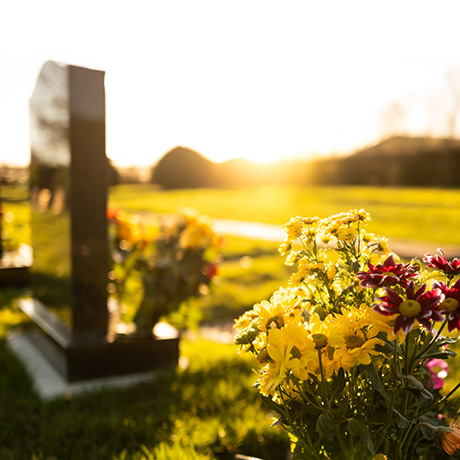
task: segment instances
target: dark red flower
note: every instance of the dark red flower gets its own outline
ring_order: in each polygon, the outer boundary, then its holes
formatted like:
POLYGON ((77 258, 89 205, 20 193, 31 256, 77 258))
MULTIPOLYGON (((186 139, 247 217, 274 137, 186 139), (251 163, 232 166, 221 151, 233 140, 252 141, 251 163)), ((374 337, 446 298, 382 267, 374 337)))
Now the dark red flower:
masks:
POLYGON ((437 269, 443 272, 448 276, 452 277, 456 275, 460 274, 460 259, 456 258, 449 262, 446 258, 443 251, 439 248, 438 250, 442 256, 437 255, 433 256, 429 254, 425 254, 423 261, 427 263, 429 267, 437 269))
POLYGON ((212 280, 218 273, 218 264, 216 263, 211 263, 204 269, 204 273, 209 280, 212 280))
POLYGON ((444 295, 440 289, 433 289, 426 292, 426 284, 422 285, 416 292, 413 280, 410 280, 405 290, 406 298, 403 298, 394 291, 388 288, 384 288, 386 292, 385 296, 375 299, 382 302, 373 307, 374 311, 384 315, 392 315, 397 314, 393 331, 395 335, 401 329, 406 334, 410 331, 416 319, 430 332, 433 326, 433 321, 442 321, 445 319, 436 307, 444 300, 444 295))
POLYGON ((454 285, 449 288, 446 284, 440 281, 433 284, 433 288, 440 289, 445 297, 438 307, 438 308, 446 317, 448 321, 448 325, 447 327, 449 332, 455 329, 460 329, 460 278, 454 285))
POLYGON ((112 208, 108 207, 106 211, 106 214, 109 220, 118 218, 117 217, 117 215, 119 211, 117 208, 112 208))
POLYGON ((396 265, 393 255, 390 255, 384 262, 383 264, 373 265, 369 263, 368 264, 369 271, 361 271, 356 274, 356 276, 360 281, 360 286, 367 288, 374 288, 398 284, 404 287, 406 287, 410 278, 418 276, 418 273, 412 265, 400 263, 396 265))

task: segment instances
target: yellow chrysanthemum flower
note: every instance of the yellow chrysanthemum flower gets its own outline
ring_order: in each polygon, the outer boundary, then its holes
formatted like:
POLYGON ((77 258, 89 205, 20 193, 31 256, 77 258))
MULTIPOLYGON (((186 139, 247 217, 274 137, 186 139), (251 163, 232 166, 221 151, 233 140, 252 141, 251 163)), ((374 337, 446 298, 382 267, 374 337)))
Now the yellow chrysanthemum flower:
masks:
POLYGON ((288 240, 286 240, 282 243, 281 243, 278 249, 279 252, 281 256, 284 256, 290 253, 292 249, 292 242, 288 240))
POLYGON ((377 239, 376 235, 374 233, 370 233, 363 229, 362 231, 361 229, 361 238, 364 243, 368 244, 377 239))
POLYGON ((340 324, 335 316, 331 315, 327 315, 325 319, 321 320, 318 314, 313 313, 310 318, 307 325, 308 330, 312 336, 316 343, 317 348, 322 348, 326 345, 329 345, 333 347, 341 347, 344 343, 343 335, 340 330, 340 324))
POLYGON ((246 328, 251 324, 253 320, 257 318, 257 313, 253 310, 248 310, 241 315, 234 321, 233 328, 237 330, 242 330, 246 328))
POLYGON ((356 228, 350 227, 341 227, 337 232, 337 238, 339 241, 343 241, 350 242, 356 239, 358 235, 358 231, 356 228))
MULTIPOLYGON (((268 363, 260 369, 260 377, 258 380, 259 386, 259 390, 262 395, 267 396, 273 395, 278 387, 285 379, 287 375, 287 371, 284 360, 283 360, 281 354, 279 359, 275 361, 268 363)), ((272 350, 272 353, 275 354, 275 350, 272 350)), ((281 350, 278 351, 281 353, 281 350)))
POLYGON ((373 312, 372 308, 365 303, 363 303, 358 307, 351 305, 345 308, 341 308, 341 315, 338 315, 338 322, 341 324, 342 328, 351 329, 361 329, 371 325, 372 322, 371 315, 373 312))
POLYGON ((287 254, 287 255, 285 263, 288 266, 292 266, 299 262, 300 258, 300 256, 297 252, 293 251, 292 251, 287 254))
POLYGON ((253 309, 259 318, 258 327, 263 333, 270 329, 284 327, 284 325, 293 322, 301 322, 301 312, 298 307, 298 298, 289 291, 285 291, 279 291, 273 294, 269 302, 265 300, 255 305, 253 309))
POLYGON ((388 255, 392 252, 391 251, 389 247, 389 241, 387 238, 383 237, 381 237, 379 241, 378 248, 379 251, 384 255, 388 255))
POLYGON ((312 335, 317 351, 312 371, 320 380, 329 378, 334 372, 338 370, 340 366, 334 358, 334 352, 337 347, 343 346, 345 342, 340 328, 340 324, 335 316, 330 314, 323 321, 315 312, 311 316, 307 326, 309 331, 312 335), (321 355, 321 364, 320 360, 321 355))
POLYGON ((289 286, 293 287, 297 286, 301 286, 302 284, 306 279, 308 275, 306 272, 296 271, 298 272, 293 273, 289 279, 288 282, 289 286))
POLYGON ((131 245, 134 245, 140 241, 144 236, 144 227, 143 222, 141 216, 132 214, 124 211, 123 210, 119 210, 116 215, 117 225, 118 223, 117 234, 119 240, 124 241, 131 245))
POLYGON ((213 246, 217 246, 217 237, 208 223, 201 219, 190 219, 186 227, 181 233, 179 243, 182 248, 187 249, 197 249, 208 248, 213 246))
POLYGON ((303 218, 298 216, 296 217, 292 217, 289 222, 288 222, 284 225, 284 229, 287 234, 287 241, 288 241, 292 242, 296 240, 302 235, 303 229, 303 218))
POLYGON ((318 235, 319 241, 325 245, 326 245, 330 244, 333 239, 332 235, 329 233, 327 232, 326 234, 323 229, 318 235))
POLYGON ((365 334, 359 330, 351 330, 347 333, 343 335, 345 341, 344 345, 336 349, 334 353, 334 360, 336 360, 344 370, 348 370, 356 365, 361 364, 366 365, 371 363, 371 355, 377 355, 380 353, 374 350, 374 349, 377 344, 383 344, 383 341, 377 338, 378 331, 375 329, 371 329, 365 334))
POLYGON ((304 325, 289 323, 284 328, 270 330, 268 334, 268 341, 267 350, 270 357, 275 362, 282 360, 283 364, 280 368, 289 370, 297 378, 301 380, 308 380, 308 371, 309 363, 315 360, 316 354, 315 344, 304 325))
MULTIPOLYGON (((266 350, 268 342, 267 341, 267 334, 258 334, 256 338, 252 343, 253 348, 257 354, 259 354, 264 350, 266 350)), ((263 360, 261 356, 261 361, 263 360)))
POLYGON ((369 263, 375 266, 376 265, 382 262, 382 255, 379 253, 375 252, 371 252, 371 253, 367 255, 366 259, 365 259, 367 263, 369 263))

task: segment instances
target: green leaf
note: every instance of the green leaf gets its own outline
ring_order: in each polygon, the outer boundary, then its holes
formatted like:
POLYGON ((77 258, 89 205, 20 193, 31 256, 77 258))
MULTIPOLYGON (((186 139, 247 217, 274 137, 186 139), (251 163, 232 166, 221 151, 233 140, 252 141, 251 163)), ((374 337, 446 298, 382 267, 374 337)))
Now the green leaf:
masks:
POLYGON ((261 397, 263 401, 267 406, 269 408, 280 414, 283 414, 283 408, 272 400, 272 398, 265 396, 261 395, 261 397))
POLYGON ((277 426, 283 426, 288 425, 288 422, 286 418, 282 417, 279 418, 279 419, 274 422, 270 425, 271 428, 277 426))
POLYGON ((292 452, 291 460, 301 460, 305 459, 305 457, 306 453, 304 448, 300 442, 296 442, 294 448, 292 452))
POLYGON ((362 442, 373 456, 375 454, 374 445, 372 439, 370 430, 364 422, 354 418, 350 418, 348 422, 347 426, 350 433, 354 436, 359 436, 362 442))
POLYGON ((365 368, 369 379, 371 383, 380 394, 386 399, 387 399, 384 387, 383 386, 380 379, 377 374, 373 365, 366 365, 365 368))
POLYGON ((415 376, 411 375, 406 375, 398 374, 398 378, 405 381, 408 385, 408 389, 413 393, 421 396, 425 399, 433 400, 433 396, 415 376))
POLYGON ((325 438, 331 441, 334 439, 334 431, 333 433, 334 426, 334 422, 332 416, 327 412, 323 412, 318 418, 316 425, 316 431, 321 436, 319 437, 325 438))
POLYGON ((335 399, 336 394, 340 393, 344 389, 346 384, 345 375, 343 368, 340 368, 338 372, 336 377, 334 378, 331 389, 331 400, 335 399))
POLYGON ((358 261, 354 261, 352 265, 353 272, 356 273, 359 271, 360 271, 360 265, 358 261))
POLYGON ((447 349, 445 350, 439 350, 438 352, 430 354, 429 357, 430 358, 448 359, 448 358, 457 356, 457 354, 456 352, 452 350, 447 349))
POLYGON ((397 424, 399 428, 404 428, 408 426, 409 422, 409 420, 402 415, 398 410, 394 409, 393 408, 393 412, 397 415, 397 424))
POLYGON ((432 427, 427 426, 427 424, 423 424, 420 426, 420 430, 423 436, 428 440, 432 440, 433 438, 433 431, 432 427))

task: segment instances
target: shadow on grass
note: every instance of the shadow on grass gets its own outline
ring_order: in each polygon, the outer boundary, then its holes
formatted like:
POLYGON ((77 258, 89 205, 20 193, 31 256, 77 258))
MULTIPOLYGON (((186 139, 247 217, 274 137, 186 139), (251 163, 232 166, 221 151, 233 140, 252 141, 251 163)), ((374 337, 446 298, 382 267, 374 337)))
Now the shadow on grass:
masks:
POLYGON ((6 342, 1 340, 0 347, 0 459, 83 459, 87 460, 138 459, 157 458, 146 455, 161 444, 178 445, 194 450, 205 458, 231 460, 237 452, 256 456, 269 460, 284 459, 288 443, 285 433, 270 427, 271 421, 256 392, 250 387, 255 378, 251 370, 252 363, 237 357, 229 357, 229 348, 219 357, 219 345, 206 342, 201 346, 193 345, 188 357, 191 365, 184 371, 163 371, 156 380, 124 389, 107 389, 43 403, 33 392, 32 384, 22 366, 6 347, 6 342), (203 358, 205 353, 213 353, 213 359, 203 358))

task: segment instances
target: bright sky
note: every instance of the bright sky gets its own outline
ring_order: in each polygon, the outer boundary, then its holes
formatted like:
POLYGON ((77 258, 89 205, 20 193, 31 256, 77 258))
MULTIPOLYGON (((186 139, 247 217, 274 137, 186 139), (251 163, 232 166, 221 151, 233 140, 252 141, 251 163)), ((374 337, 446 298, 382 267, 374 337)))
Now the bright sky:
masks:
POLYGON ((28 105, 41 65, 48 59, 106 71, 107 125, 107 154, 118 165, 151 165, 173 146, 182 145, 195 149, 216 162, 236 157, 268 161, 304 155, 346 152, 379 140, 383 133, 383 115, 394 101, 403 109, 396 126, 413 134, 428 133, 442 135, 451 100, 446 86, 446 72, 460 68, 460 2, 453 0, 423 1, 348 1, 178 0, 81 0, 72 2, 59 0, 14 0, 0 5, 0 59, 0 163, 26 165, 29 160, 28 105))

